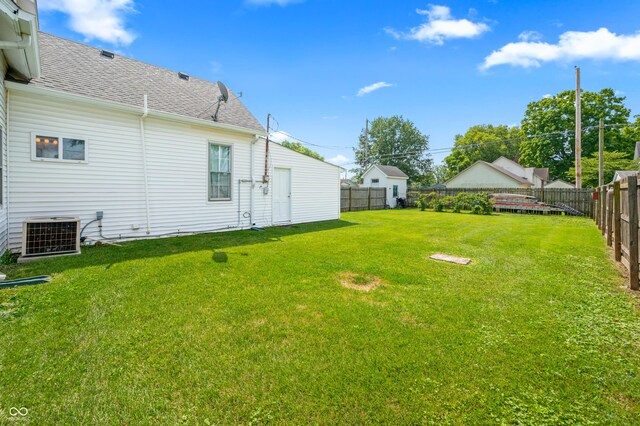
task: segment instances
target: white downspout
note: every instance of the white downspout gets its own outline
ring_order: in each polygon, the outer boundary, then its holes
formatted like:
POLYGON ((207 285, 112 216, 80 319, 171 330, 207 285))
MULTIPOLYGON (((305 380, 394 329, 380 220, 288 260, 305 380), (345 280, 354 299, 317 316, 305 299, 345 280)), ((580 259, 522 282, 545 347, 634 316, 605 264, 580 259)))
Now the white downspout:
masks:
POLYGON ((9 249, 10 245, 11 226, 10 207, 10 184, 11 180, 10 171, 10 151, 9 140, 11 121, 11 109, 10 100, 11 92, 5 89, 6 115, 6 121, 5 125, 6 139, 4 142, 6 145, 6 156, 6 172, 3 168, 3 173, 5 173, 6 179, 3 190, 3 202, 6 202, 6 224, 7 228, 6 233, 6 240, 0 244, 6 242, 6 246, 5 249, 9 249), (6 194, 4 191, 6 187, 6 194))
POLYGON ((147 163, 146 146, 145 133, 144 120, 148 114, 148 109, 147 94, 144 94, 144 99, 143 114, 139 118, 140 128, 140 132, 142 151, 143 168, 144 184, 145 204, 146 216, 146 234, 150 234, 150 210, 149 199, 148 182, 147 163))
POLYGON ((9 49, 25 49, 31 46, 32 42, 32 37, 29 35, 25 35, 21 41, 0 41, 0 50, 9 49))
POLYGON ((255 187, 254 164, 254 147, 255 143, 259 140, 258 136, 256 135, 250 146, 250 178, 251 182, 250 189, 250 227, 255 227, 254 212, 254 193, 255 187))

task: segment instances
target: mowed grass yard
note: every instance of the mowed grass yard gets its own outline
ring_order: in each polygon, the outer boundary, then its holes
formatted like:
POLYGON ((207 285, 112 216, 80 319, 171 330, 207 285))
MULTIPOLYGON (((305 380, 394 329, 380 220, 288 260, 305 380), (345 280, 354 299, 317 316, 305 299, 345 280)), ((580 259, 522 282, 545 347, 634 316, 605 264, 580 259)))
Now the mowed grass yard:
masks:
POLYGON ((342 220, 282 228, 144 241, 83 249, 83 255, 4 267, 11 277, 51 273, 55 279, 50 284, 0 291, 0 423, 10 423, 9 407, 28 407, 23 424, 347 424, 379 423, 398 424, 640 424, 640 318, 637 298, 622 289, 624 283, 595 225, 587 219, 544 216, 495 215, 491 216, 394 210, 343 214, 342 220), (435 251, 473 258, 472 265, 462 266, 425 259, 435 251), (383 284, 368 292, 341 286, 340 279, 355 273, 357 285, 379 282, 383 284))

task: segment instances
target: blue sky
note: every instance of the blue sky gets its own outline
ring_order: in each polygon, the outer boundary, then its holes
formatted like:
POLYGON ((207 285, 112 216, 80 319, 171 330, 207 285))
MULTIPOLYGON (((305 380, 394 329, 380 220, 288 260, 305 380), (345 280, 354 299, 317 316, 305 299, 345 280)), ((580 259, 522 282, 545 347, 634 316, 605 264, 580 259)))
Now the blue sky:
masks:
POLYGON ((640 1, 511 1, 501 0, 424 2, 420 1, 248 0, 170 2, 143 0, 39 0, 41 30, 112 50, 136 59, 211 80, 221 80, 235 92, 243 92, 242 100, 264 125, 268 112, 274 116, 277 129, 303 141, 332 161, 352 168, 353 149, 366 118, 399 114, 414 122, 429 137, 436 164, 447 154, 439 149, 452 147, 455 135, 476 124, 519 124, 528 102, 574 87, 574 65, 581 66, 583 90, 598 90, 609 86, 625 96, 633 114, 640 114, 640 1))

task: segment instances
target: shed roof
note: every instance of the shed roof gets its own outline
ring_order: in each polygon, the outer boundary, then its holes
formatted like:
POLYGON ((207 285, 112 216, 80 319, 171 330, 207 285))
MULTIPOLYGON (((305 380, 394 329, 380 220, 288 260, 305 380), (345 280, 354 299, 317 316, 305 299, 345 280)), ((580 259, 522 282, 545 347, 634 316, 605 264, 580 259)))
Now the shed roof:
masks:
POLYGON ((378 169, 384 173, 387 177, 408 178, 410 177, 397 167, 396 166, 384 165, 375 165, 378 169))
MULTIPOLYGON (((148 109, 211 121, 220 92, 216 83, 191 76, 186 80, 179 78, 178 72, 145 63, 116 54, 112 59, 102 56, 100 49, 42 32, 39 32, 39 44, 41 59, 41 77, 30 80, 29 85, 66 92, 102 100, 116 102, 142 108, 144 94, 148 95, 148 109)), ((264 128, 231 91, 229 101, 221 106, 218 116, 218 122, 264 132, 264 128)))

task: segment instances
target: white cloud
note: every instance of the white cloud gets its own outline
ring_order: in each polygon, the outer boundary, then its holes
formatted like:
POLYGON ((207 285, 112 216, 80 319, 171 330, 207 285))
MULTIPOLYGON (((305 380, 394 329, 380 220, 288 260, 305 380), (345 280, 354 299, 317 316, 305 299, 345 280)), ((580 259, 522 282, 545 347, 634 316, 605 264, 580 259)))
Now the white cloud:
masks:
POLYGON ((287 133, 283 131, 276 131, 269 134, 269 138, 275 142, 282 142, 288 140, 292 140, 292 137, 287 133))
POLYGON ((547 99, 552 98, 552 95, 550 94, 545 94, 541 97, 544 99, 547 99))
POLYGON ((486 57, 479 69, 486 70, 495 66, 507 64, 526 68, 533 67, 539 67, 542 63, 560 61, 566 62, 587 59, 602 60, 631 61, 640 61, 640 33, 629 35, 618 35, 611 32, 606 28, 601 28, 596 31, 587 32, 569 31, 561 34, 557 44, 546 43, 534 40, 509 43, 486 57))
POLYGON ((378 90, 382 88, 391 87, 396 86, 393 84, 382 81, 364 87, 358 90, 357 95, 358 96, 363 96, 374 91, 378 90))
POLYGON ((520 41, 527 42, 531 42, 540 41, 542 38, 542 34, 536 31, 524 31, 519 34, 518 38, 520 41))
POLYGON ((282 7, 286 6, 290 4, 299 3, 305 0, 246 0, 245 3, 248 4, 256 6, 266 6, 277 5, 282 7))
POLYGON ((327 161, 332 164, 340 166, 351 163, 351 160, 345 156, 340 154, 337 155, 327 160, 327 161))
POLYGON ((465 38, 474 38, 491 29, 487 24, 480 22, 473 22, 467 19, 454 19, 451 15, 450 7, 438 5, 431 5, 427 10, 416 9, 416 12, 420 15, 426 16, 427 21, 420 25, 412 28, 407 32, 400 32, 390 28, 384 30, 389 34, 398 39, 414 40, 438 45, 442 45, 446 39, 465 38))
POLYGON ((129 45, 136 37, 133 32, 125 27, 125 16, 135 12, 133 0, 39 0, 38 4, 40 11, 56 11, 69 15, 70 29, 85 36, 86 40, 96 39, 118 45, 129 45))

